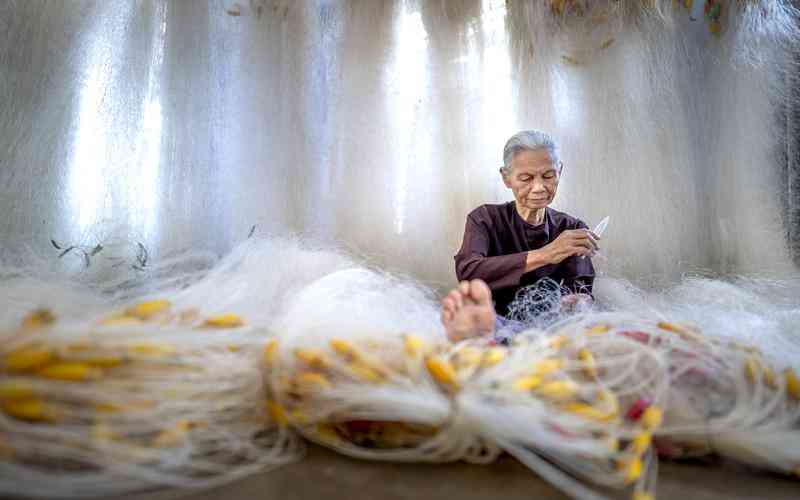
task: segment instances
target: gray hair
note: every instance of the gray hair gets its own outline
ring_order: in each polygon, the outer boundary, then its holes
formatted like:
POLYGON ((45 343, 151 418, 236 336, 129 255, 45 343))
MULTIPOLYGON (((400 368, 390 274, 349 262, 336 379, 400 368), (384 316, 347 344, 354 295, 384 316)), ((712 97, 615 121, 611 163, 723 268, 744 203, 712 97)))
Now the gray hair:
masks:
POLYGON ((554 165, 558 165, 560 163, 557 145, 550 135, 537 130, 526 130, 517 133, 510 138, 505 145, 503 152, 503 156, 504 166, 500 169, 504 175, 510 172, 513 157, 520 152, 525 151, 534 151, 543 150, 547 151, 554 165))

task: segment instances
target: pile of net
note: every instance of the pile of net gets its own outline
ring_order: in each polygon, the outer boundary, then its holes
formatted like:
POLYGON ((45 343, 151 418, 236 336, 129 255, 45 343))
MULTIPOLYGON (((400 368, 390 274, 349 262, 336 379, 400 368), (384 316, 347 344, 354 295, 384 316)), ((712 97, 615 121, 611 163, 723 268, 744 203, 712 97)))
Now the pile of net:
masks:
POLYGON ((208 487, 297 459, 302 450, 296 437, 270 419, 263 402, 264 389, 259 364, 261 350, 238 316, 231 314, 203 317, 194 310, 173 311, 169 301, 162 299, 139 303, 95 322, 63 323, 47 310, 34 311, 18 329, 4 335, 0 387, 0 488, 5 493, 44 497, 63 496, 101 496, 112 492, 137 491, 155 486, 208 487))
POLYGON ((121 305, 83 320, 57 317, 47 309, 32 310, 19 326, 4 332, 0 359, 0 492, 42 497, 102 496, 167 486, 206 487, 301 459, 304 438, 348 455, 371 460, 490 463, 505 451, 574 498, 604 498, 622 489, 638 500, 655 497, 658 456, 676 458, 718 454, 763 469, 792 474, 800 468, 800 382, 793 368, 735 340, 707 334, 690 325, 632 313, 586 312, 516 336, 509 346, 497 345, 490 337, 449 344, 439 324, 436 304, 428 292, 412 283, 366 269, 336 264, 333 271, 297 290, 268 328, 240 314, 198 309, 185 305, 193 290, 121 305))
MULTIPOLYGON (((309 288, 311 294, 325 292, 337 314, 319 329, 313 313, 289 320, 293 335, 278 336, 269 343, 266 353, 270 409, 273 419, 316 442, 357 458, 382 460, 490 462, 505 451, 574 498, 604 498, 615 490, 627 489, 635 499, 655 498, 658 456, 679 458, 718 454, 753 466, 789 474, 800 471, 800 382, 794 369, 730 338, 707 336, 694 326, 628 313, 592 312, 564 319, 543 330, 530 330, 517 336, 510 346, 499 346, 491 338, 448 344, 442 336, 418 330, 361 329, 378 304, 360 311, 349 308, 320 283, 309 288)), ((366 279, 338 275, 339 288, 370 289, 366 279)), ((395 300, 392 308, 398 316, 412 316, 407 304, 395 300)))

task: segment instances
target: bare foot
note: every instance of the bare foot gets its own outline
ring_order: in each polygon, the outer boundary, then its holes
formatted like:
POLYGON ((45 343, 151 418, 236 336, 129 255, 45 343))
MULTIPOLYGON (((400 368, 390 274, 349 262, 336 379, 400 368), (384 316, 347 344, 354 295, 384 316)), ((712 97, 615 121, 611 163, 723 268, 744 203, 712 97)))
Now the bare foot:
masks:
POLYGON ((442 300, 442 322, 446 330, 448 339, 454 342, 468 338, 493 334, 496 316, 491 299, 491 292, 487 285, 481 280, 473 280, 471 281, 463 281, 442 300))

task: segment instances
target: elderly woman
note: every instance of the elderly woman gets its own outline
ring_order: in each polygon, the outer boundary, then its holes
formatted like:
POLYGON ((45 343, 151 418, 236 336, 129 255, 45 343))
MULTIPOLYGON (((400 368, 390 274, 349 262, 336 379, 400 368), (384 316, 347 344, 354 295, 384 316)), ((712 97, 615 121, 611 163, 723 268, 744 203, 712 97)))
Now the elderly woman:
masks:
POLYGON ((557 147, 551 137, 541 131, 522 131, 511 137, 506 143, 503 154, 504 164, 500 169, 503 182, 513 193, 515 201, 502 204, 485 204, 472 211, 467 218, 463 242, 455 258, 456 274, 461 283, 443 299, 442 320, 450 339, 455 340, 487 334, 507 324, 504 316, 519 290, 544 278, 549 278, 560 284, 564 293, 561 304, 568 308, 590 298, 595 273, 590 259, 598 249, 597 238, 581 220, 548 207, 555 197, 563 167, 559 160, 557 147))

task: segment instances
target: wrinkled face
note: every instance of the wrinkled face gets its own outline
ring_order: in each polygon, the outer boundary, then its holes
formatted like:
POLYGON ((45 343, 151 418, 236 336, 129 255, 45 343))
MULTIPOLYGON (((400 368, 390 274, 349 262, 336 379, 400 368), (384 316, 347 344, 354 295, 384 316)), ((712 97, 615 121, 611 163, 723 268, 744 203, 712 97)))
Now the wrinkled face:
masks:
POLYGON ((503 175, 503 179, 506 186, 511 189, 519 207, 532 210, 544 208, 552 202, 555 196, 560 176, 560 166, 554 165, 547 150, 540 150, 532 151, 526 150, 518 153, 513 157, 510 171, 503 175))

